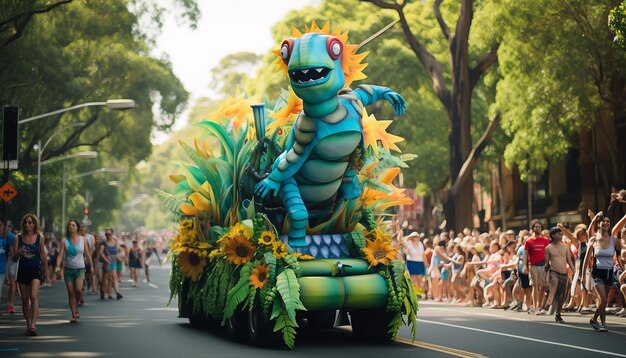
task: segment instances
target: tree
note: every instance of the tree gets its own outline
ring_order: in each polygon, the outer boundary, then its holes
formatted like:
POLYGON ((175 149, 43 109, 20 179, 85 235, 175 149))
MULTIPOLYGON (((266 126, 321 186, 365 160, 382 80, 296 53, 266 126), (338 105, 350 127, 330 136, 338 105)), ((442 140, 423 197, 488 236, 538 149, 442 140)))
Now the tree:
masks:
POLYGON ((600 140, 608 146, 610 158, 606 165, 589 153, 598 166, 605 190, 610 191, 610 186, 625 182, 624 155, 611 139, 611 127, 617 128, 624 123, 626 116, 626 52, 613 40, 614 36, 607 24, 608 14, 619 6, 619 1, 598 2, 585 0, 571 1, 536 1, 532 6, 514 1, 504 1, 497 25, 503 29, 504 39, 500 57, 502 78, 497 87, 497 103, 502 112, 502 127, 513 139, 504 152, 508 165, 517 165, 523 178, 544 173, 549 163, 563 159, 572 146, 577 146, 579 135, 595 126, 600 140), (608 119, 614 123, 610 127, 602 118, 608 119))
POLYGON ((212 79, 211 87, 215 88, 220 94, 234 96, 239 95, 246 87, 246 82, 256 71, 261 62, 262 56, 251 52, 237 52, 239 53, 230 54, 221 59, 219 65, 210 70, 212 79))
POLYGON ((19 39, 23 35, 24 31, 35 15, 47 13, 58 7, 72 2, 74 0, 49 1, 25 0, 9 0, 0 5, 0 13, 3 14, 0 18, 0 54, 8 46, 19 39))
MULTIPOLYGON (((45 140, 60 128, 72 123, 83 122, 84 126, 71 128, 57 136, 44 153, 43 160, 74 151, 97 147, 100 155, 98 161, 100 165, 132 168, 138 162, 148 157, 151 151, 150 138, 154 130, 169 130, 185 107, 189 95, 172 71, 171 64, 165 59, 154 58, 149 55, 151 34, 140 31, 139 15, 129 11, 129 7, 144 2, 116 0, 104 2, 73 2, 59 7, 43 16, 33 17, 18 39, 3 50, 0 59, 0 102, 21 105, 23 118, 80 103, 104 100, 108 98, 133 98, 138 105, 133 111, 117 112, 96 108, 75 111, 25 124, 21 127, 20 173, 15 173, 13 180, 22 190, 20 199, 12 211, 16 217, 34 207, 34 197, 27 188, 34 188, 34 169, 38 154, 32 149, 40 139, 45 140)), ((47 202, 60 202, 59 191, 50 191, 42 203, 42 212, 59 216, 59 210, 47 202)), ((43 170, 47 174, 57 172, 56 178, 61 178, 60 166, 51 165, 43 170)), ((108 211, 114 208, 115 200, 105 200, 103 208, 108 211)), ((68 199, 78 191, 70 182, 68 199)), ((55 180, 47 175, 43 187, 55 180)), ((196 1, 176 1, 193 5, 196 1)), ((94 178, 94 183, 101 179, 106 183, 106 178, 94 178)))
MULTIPOLYGON (((496 115, 490 122, 478 141, 473 143, 471 134, 472 128, 471 103, 473 91, 487 70, 497 61, 499 43, 494 43, 488 51, 472 63, 469 46, 470 29, 474 15, 474 0, 463 0, 460 6, 455 28, 451 30, 441 12, 442 0, 434 0, 434 14, 444 39, 448 44, 450 57, 449 72, 446 77, 443 66, 415 35, 405 13, 408 1, 394 2, 379 0, 360 0, 365 2, 369 2, 381 8, 395 11, 399 17, 404 35, 411 49, 429 74, 433 84, 433 90, 447 112, 450 123, 449 144, 450 148, 449 172, 451 185, 446 190, 443 198, 446 218, 451 227, 458 229, 472 225, 472 214, 473 172, 477 161, 489 140, 498 126, 500 117, 496 115)), ((420 10, 417 4, 414 10, 420 10)))

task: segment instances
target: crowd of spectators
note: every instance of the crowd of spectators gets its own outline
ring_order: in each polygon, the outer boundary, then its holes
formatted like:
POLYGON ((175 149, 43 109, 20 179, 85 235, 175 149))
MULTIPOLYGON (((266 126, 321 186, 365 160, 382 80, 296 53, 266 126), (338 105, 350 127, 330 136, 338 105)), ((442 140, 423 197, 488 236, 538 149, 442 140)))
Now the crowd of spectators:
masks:
MULTIPOLYGON (((590 323, 594 330, 602 332, 608 331, 605 320, 606 313, 626 318, 626 274, 623 269, 626 264, 626 214, 621 210, 618 217, 599 212, 595 213, 589 210, 590 225, 559 223, 547 229, 540 220, 533 220, 528 229, 497 231, 491 233, 481 232, 467 228, 456 234, 452 230, 433 235, 411 232, 407 235, 398 227, 395 239, 401 254, 405 258, 412 281, 421 299, 492 309, 513 310, 533 315, 554 314, 556 322, 565 323, 560 312, 577 312, 581 314, 593 314, 590 323)), ((612 195, 612 207, 626 208, 626 190, 612 195)))

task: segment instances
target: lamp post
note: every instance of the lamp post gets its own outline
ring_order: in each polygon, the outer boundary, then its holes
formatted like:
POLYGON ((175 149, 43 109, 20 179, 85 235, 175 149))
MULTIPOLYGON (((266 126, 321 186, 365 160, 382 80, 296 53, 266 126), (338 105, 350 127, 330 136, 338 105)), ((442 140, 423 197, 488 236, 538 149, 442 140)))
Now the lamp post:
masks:
MULTIPOLYGON (((110 99, 103 102, 92 102, 84 103, 61 109, 26 118, 18 121, 18 126, 32 121, 78 109, 94 106, 105 106, 110 109, 115 110, 125 110, 135 108, 135 101, 132 99, 110 99)), ((37 201, 37 217, 40 216, 40 174, 41 159, 44 149, 49 143, 51 139, 64 129, 76 126, 84 126, 86 123, 76 123, 63 128, 54 133, 46 142, 42 148, 41 143, 41 139, 38 144, 38 168, 37 201)))
POLYGON ((64 127, 58 130, 50 136, 42 147, 41 141, 41 137, 38 142, 36 150, 38 151, 37 162, 37 193, 36 197, 37 201, 36 206, 36 214, 38 218, 41 218, 40 213, 40 205, 41 183, 41 173, 42 157, 45 150, 55 136, 56 136, 65 130, 69 128, 76 127, 81 127, 86 124, 82 122, 78 122, 64 127))
POLYGON ((102 173, 124 173, 128 171, 127 169, 123 168, 101 168, 94 170, 76 174, 68 177, 68 173, 64 162, 63 170, 62 187, 62 219, 61 228, 63 231, 62 225, 66 224, 65 223, 66 205, 66 181, 94 175, 102 173))
POLYGON ((19 125, 23 124, 42 118, 47 117, 82 108, 94 106, 105 106, 110 109, 117 110, 122 110, 131 109, 135 107, 135 101, 131 99, 110 99, 104 102, 91 102, 80 104, 50 112, 34 116, 19 120, 19 125))
MULTIPOLYGON (((81 157, 83 158, 90 159, 97 158, 98 153, 94 151, 84 151, 70 154, 60 157, 52 158, 45 161, 41 162, 41 165, 52 163, 59 161, 63 161, 69 159, 81 157)), ((38 218, 39 216, 40 190, 40 188, 39 171, 38 174, 38 182, 37 201, 38 207, 37 205, 38 218)), ((63 163, 63 171, 65 174, 65 163, 63 163)))

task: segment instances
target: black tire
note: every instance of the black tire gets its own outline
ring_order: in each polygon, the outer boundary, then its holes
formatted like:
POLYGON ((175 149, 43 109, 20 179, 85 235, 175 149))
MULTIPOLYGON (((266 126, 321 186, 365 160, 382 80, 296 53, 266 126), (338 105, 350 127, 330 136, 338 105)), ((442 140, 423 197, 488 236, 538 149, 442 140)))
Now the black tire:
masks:
POLYGON ((361 340, 370 342, 385 343, 391 343, 393 337, 391 333, 388 333, 389 328, 388 326, 395 315, 383 309, 378 309, 376 310, 355 310, 350 312, 352 328, 354 335, 361 340))
POLYGON ((226 322, 226 329, 228 337, 233 340, 238 341, 248 341, 248 312, 237 308, 233 314, 226 322))
POLYGON ((284 345, 281 336, 277 333, 273 332, 275 321, 268 321, 263 314, 260 302, 257 296, 254 307, 248 314, 248 335, 251 344, 258 347, 271 348, 278 348, 284 345))
POLYGON ((336 310, 330 310, 328 311, 316 311, 308 312, 307 320, 309 328, 316 329, 330 329, 334 328, 335 324, 336 316, 336 310))

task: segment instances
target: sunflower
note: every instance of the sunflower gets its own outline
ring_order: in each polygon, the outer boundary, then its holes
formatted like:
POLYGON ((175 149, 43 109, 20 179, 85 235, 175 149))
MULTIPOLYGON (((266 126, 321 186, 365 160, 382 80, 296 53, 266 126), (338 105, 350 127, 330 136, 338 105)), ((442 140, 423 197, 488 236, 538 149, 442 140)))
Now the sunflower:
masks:
POLYGON ((268 246, 272 246, 275 241, 276 237, 274 233, 270 231, 265 231, 261 233, 261 235, 258 240, 259 243, 268 246))
POLYGON ((241 223, 237 223, 233 226, 232 226, 229 232, 232 236, 237 235, 245 235, 246 237, 250 237, 250 232, 248 228, 242 224, 241 223))
POLYGON ((195 231, 195 224, 193 219, 192 219, 186 218, 188 219, 183 219, 179 224, 179 229, 180 233, 186 236, 191 233, 192 235, 195 231))
POLYGON ((252 270, 251 274, 248 278, 252 286, 256 289, 265 287, 267 284, 269 276, 269 266, 265 265, 259 265, 252 270))
POLYGON ((206 259, 200 256, 194 252, 182 251, 178 257, 177 262, 180 267, 181 272, 187 277, 192 279, 192 281, 196 281, 200 275, 203 271, 206 265, 206 259))
POLYGON ((368 239, 372 241, 376 240, 380 240, 386 243, 389 243, 391 239, 390 235, 377 228, 375 229, 370 231, 365 234, 366 239, 368 239))
POLYGON ((183 246, 178 249, 177 251, 181 253, 183 252, 192 253, 193 253, 199 257, 203 258, 208 256, 208 251, 205 249, 209 249, 208 248, 208 244, 204 244, 207 245, 207 247, 206 248, 196 247, 183 246))
POLYGON ((296 252, 290 254, 299 260, 304 261, 306 261, 313 260, 314 258, 313 256, 296 252))
POLYGON ((361 250, 365 253, 367 261, 370 263, 370 266, 376 266, 379 264, 388 265, 391 260, 395 260, 397 253, 396 249, 387 242, 380 238, 373 241, 367 240, 368 246, 361 250))
POLYGON ((287 249, 286 245, 282 242, 278 241, 276 241, 272 244, 273 248, 273 256, 279 259, 285 257, 287 254, 287 249))
POLYGON ((224 252, 226 255, 228 262, 235 265, 238 265, 246 263, 251 260, 255 252, 256 248, 254 244, 244 235, 233 235, 229 240, 224 243, 224 252))
POLYGON ((208 258, 210 260, 212 260, 219 256, 222 253, 220 249, 214 249, 209 253, 208 258))
POLYGON ((229 233, 227 233, 222 236, 215 242, 218 244, 222 244, 229 241, 231 239, 232 235, 229 233))

